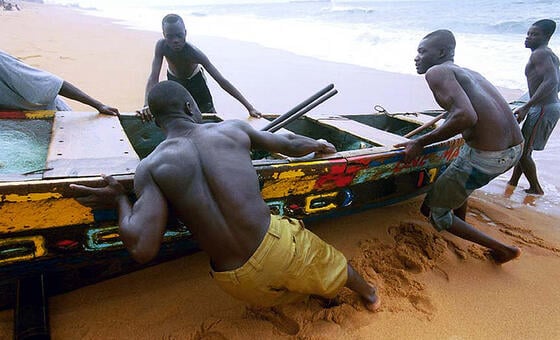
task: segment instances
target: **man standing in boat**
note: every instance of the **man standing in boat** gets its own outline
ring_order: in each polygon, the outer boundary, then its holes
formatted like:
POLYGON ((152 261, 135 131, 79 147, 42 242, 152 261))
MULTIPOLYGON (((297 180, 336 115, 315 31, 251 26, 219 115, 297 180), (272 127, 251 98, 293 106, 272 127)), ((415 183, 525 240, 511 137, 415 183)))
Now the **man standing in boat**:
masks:
POLYGON ((556 23, 548 18, 536 22, 529 28, 524 46, 532 50, 531 55, 525 68, 530 98, 524 105, 515 110, 514 114, 520 124, 525 119, 522 130, 525 141, 525 149, 519 162, 515 167, 508 184, 516 187, 523 173, 531 186, 524 191, 530 194, 543 195, 544 191, 538 180, 536 166, 532 156, 532 150, 543 150, 560 116, 560 101, 558 95, 560 88, 560 64, 559 59, 547 45, 556 27, 556 23))
POLYGON ((190 94, 176 82, 164 81, 154 86, 148 96, 149 107, 157 123, 163 130, 167 138, 147 157, 141 161, 136 170, 134 184, 137 200, 131 204, 122 185, 110 176, 105 176, 106 187, 92 188, 72 184, 71 187, 86 194, 83 203, 114 202, 119 209, 119 234, 134 259, 140 262, 148 262, 157 255, 168 220, 168 207, 172 208, 176 216, 189 227, 199 245, 210 257, 213 278, 222 289, 237 298, 258 306, 271 306, 298 301, 312 294, 331 299, 345 286, 358 293, 369 310, 376 310, 380 303, 375 288, 367 283, 348 263, 343 254, 306 229, 301 221, 272 214, 261 196, 257 175, 250 157, 251 149, 266 150, 292 156, 301 156, 314 152, 319 154, 336 152, 334 146, 328 142, 294 134, 277 135, 269 132, 256 130, 244 121, 238 120, 202 124, 202 116, 190 94))
POLYGON ((154 56, 150 75, 146 86, 145 99, 145 106, 138 111, 143 119, 151 120, 151 116, 147 102, 148 93, 154 85, 158 83, 164 56, 168 64, 167 79, 177 82, 186 88, 194 98, 201 112, 206 113, 216 112, 211 94, 206 83, 204 71, 208 72, 223 89, 239 101, 248 111, 251 117, 260 117, 261 113, 254 108, 243 96, 217 69, 203 52, 186 40, 186 29, 182 18, 175 14, 167 14, 162 21, 163 38, 156 43, 154 56))
POLYGON ((47 110, 70 111, 72 110, 60 96, 66 97, 80 102, 95 108, 99 113, 113 115, 119 115, 118 109, 106 105, 93 98, 75 86, 59 77, 45 71, 29 66, 18 59, 0 50, 0 109, 17 110, 47 110))
POLYGON ((404 161, 409 162, 420 155, 425 146, 450 138, 460 133, 465 141, 459 155, 437 179, 428 193, 421 209, 422 213, 429 217, 431 223, 439 231, 446 230, 457 236, 491 249, 491 256, 499 265, 520 256, 521 252, 517 247, 506 245, 494 239, 465 222, 468 196, 475 190, 487 184, 491 180, 514 166, 521 156, 523 145, 523 138, 518 125, 506 101, 492 84, 478 73, 454 64, 455 39, 453 33, 447 30, 437 30, 423 38, 418 47, 418 53, 414 60, 418 74, 424 74, 427 82, 438 104, 449 113, 443 124, 429 133, 407 142, 394 145, 398 147, 404 147, 404 161))

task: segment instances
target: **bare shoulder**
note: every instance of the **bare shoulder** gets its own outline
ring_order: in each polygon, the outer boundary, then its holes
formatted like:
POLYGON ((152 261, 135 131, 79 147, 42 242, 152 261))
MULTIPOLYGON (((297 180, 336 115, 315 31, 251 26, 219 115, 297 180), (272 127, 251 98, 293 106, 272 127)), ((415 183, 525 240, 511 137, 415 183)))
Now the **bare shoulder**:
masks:
POLYGON ((532 52, 530 57, 530 61, 535 63, 539 63, 549 58, 558 59, 557 57, 550 48, 546 47, 547 48, 540 48, 536 49, 532 52))
POLYGON ((187 53, 189 56, 198 60, 204 58, 206 58, 205 54, 197 47, 193 44, 189 42, 186 42, 185 47, 185 49, 187 53))
POLYGON ((447 79, 450 75, 454 76, 455 72, 458 67, 454 65, 453 66, 445 64, 441 64, 439 65, 435 65, 430 68, 426 73, 425 77, 427 82, 430 84, 434 83, 438 83, 442 81, 447 79))
POLYGON ((163 51, 165 44, 165 40, 163 39, 159 39, 156 43, 155 47, 156 51, 163 51))

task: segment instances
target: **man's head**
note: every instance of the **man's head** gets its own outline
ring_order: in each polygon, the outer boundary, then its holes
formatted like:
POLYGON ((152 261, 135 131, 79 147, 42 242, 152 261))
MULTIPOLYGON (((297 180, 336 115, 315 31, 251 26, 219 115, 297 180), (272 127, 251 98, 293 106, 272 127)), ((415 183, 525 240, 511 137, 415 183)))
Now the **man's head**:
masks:
POLYGON ((455 48, 456 44, 454 36, 452 32, 448 30, 437 30, 425 36, 421 41, 418 47, 418 53, 414 60, 418 74, 425 74, 429 68, 447 61, 453 61, 455 48))
POLYGON ((163 18, 162 23, 162 29, 165 42, 167 46, 175 51, 180 51, 185 46, 186 42, 186 29, 184 23, 182 19, 179 15, 175 14, 168 14, 163 18))
POLYGON ((547 45, 551 37, 554 32, 556 27, 556 23, 552 20, 547 19, 543 19, 536 22, 529 28, 525 42, 525 46, 533 50, 543 45, 547 45))
POLYGON ((188 91, 182 86, 176 82, 172 81, 162 81, 154 86, 150 91, 148 95, 148 103, 150 110, 153 115, 158 126, 163 126, 170 119, 184 117, 196 123, 202 123, 202 115, 196 103, 188 91))

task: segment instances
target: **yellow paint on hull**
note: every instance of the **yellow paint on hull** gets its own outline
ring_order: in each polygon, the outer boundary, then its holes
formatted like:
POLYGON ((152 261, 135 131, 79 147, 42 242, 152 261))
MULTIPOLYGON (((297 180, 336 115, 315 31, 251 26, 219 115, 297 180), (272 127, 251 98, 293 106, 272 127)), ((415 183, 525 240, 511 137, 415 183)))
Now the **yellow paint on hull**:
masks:
POLYGON ((5 202, 0 205, 0 234, 18 232, 34 229, 45 229, 80 224, 86 224, 94 222, 94 217, 90 208, 85 207, 78 203, 75 199, 69 198, 62 198, 60 199, 54 199, 36 200, 13 202, 5 202))
POLYGON ((57 193, 53 193, 47 192, 49 193, 31 193, 27 195, 8 194, 3 196, 2 198, 2 202, 18 202, 35 201, 39 201, 54 198, 61 198, 62 196, 61 194, 57 193))
POLYGON ((316 195, 311 195, 305 198, 306 202, 305 211, 308 215, 309 214, 327 211, 331 210, 337 207, 336 203, 331 202, 325 203, 329 199, 337 198, 338 192, 331 192, 331 193, 316 195), (316 208, 312 205, 320 203, 316 208))
POLYGON ((272 166, 280 170, 271 176, 272 180, 265 181, 261 193, 264 199, 271 199, 285 197, 293 195, 299 195, 309 193, 315 186, 316 182, 320 175, 327 173, 329 171, 328 162, 320 161, 322 162, 309 162, 302 164, 272 166), (297 169, 291 170, 285 170, 289 166, 297 167, 297 169), (316 165, 324 165, 324 168, 318 167, 316 165), (307 172, 302 169, 302 167, 309 170, 307 172))
POLYGON ((54 117, 55 113, 55 111, 51 110, 39 110, 37 111, 27 111, 26 110, 25 115, 27 119, 41 119, 50 118, 54 117))
POLYGON ((27 237, 20 237, 8 239, 0 239, 0 265, 16 262, 31 260, 35 258, 41 257, 47 254, 44 237, 40 236, 31 236, 27 237))

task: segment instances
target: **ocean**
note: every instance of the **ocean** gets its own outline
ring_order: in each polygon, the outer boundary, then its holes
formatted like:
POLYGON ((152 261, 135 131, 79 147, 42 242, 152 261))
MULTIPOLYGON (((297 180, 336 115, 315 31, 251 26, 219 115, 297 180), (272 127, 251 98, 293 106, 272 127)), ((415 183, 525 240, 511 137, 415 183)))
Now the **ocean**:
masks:
MULTIPOLYGON (((527 30, 534 21, 545 18, 554 19, 560 26, 560 0, 439 0, 393 1, 371 0, 367 1, 311 0, 274 1, 192 0, 160 0, 156 1, 136 0, 44 0, 47 3, 72 6, 92 15, 112 18, 118 23, 132 29, 161 32, 161 19, 165 14, 176 13, 182 16, 187 27, 188 40, 201 36, 213 36, 257 43, 263 46, 284 50, 300 55, 404 74, 416 74, 413 61, 417 46, 422 37, 434 30, 444 28, 454 32, 457 42, 455 63, 477 70, 494 84, 505 88, 527 90, 523 69, 531 52, 523 46, 527 30)), ((555 175, 560 172, 560 128, 557 128, 544 152, 535 152, 534 156, 546 196, 528 200, 521 190, 516 190, 506 203, 535 204, 546 210, 555 210, 560 206, 560 182, 555 175)), ((483 189, 490 195, 501 195, 509 176, 508 172, 483 189)), ((560 54, 560 33, 556 32, 548 45, 560 54)), ((524 177, 520 182, 520 187, 528 187, 524 177)))

